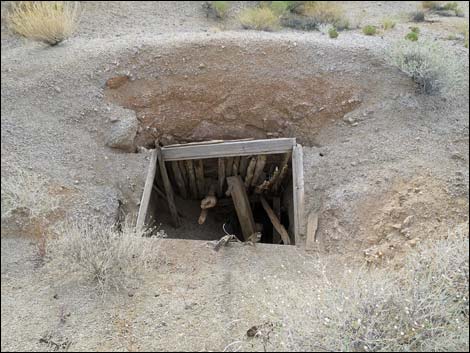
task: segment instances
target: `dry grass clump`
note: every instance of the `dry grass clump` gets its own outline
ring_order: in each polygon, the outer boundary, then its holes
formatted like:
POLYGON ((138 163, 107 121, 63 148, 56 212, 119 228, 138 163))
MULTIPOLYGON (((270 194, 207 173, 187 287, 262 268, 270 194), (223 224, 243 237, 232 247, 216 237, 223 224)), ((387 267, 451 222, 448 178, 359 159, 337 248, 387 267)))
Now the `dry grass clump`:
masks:
POLYGON ((31 171, 27 171, 18 167, 13 166, 9 166, 10 176, 2 177, 1 198, 1 211, 2 217, 10 217, 16 212, 26 213, 29 218, 40 218, 46 216, 58 208, 58 199, 51 196, 47 191, 50 183, 47 178, 31 171))
POLYGON ((389 18, 383 18, 381 22, 381 26, 384 31, 390 30, 396 27, 396 23, 393 19, 389 18))
POLYGON ((347 269, 339 280, 326 277, 321 283, 315 283, 318 293, 312 320, 319 323, 308 340, 329 351, 467 351, 469 343, 469 301, 468 297, 469 283, 469 250, 468 237, 456 236, 431 243, 424 244, 414 253, 409 254, 404 261, 403 268, 397 272, 378 269, 347 269))
POLYGON ((17 2, 13 2, 7 16, 8 23, 11 30, 24 37, 34 40, 43 42, 53 46, 58 44, 72 35, 77 26, 79 19, 80 11, 79 2, 57 1, 21 1, 17 2))
POLYGON ((76 223, 65 223, 56 229, 57 236, 49 242, 51 264, 69 274, 76 274, 84 276, 97 285, 101 292, 105 293, 110 290, 116 290, 128 288, 148 267, 154 261, 156 255, 155 251, 156 239, 146 237, 148 231, 138 230, 126 222, 119 229, 115 226, 102 221, 97 221, 88 225, 76 223))
POLYGON ((435 10, 440 8, 441 6, 440 1, 423 1, 421 2, 421 6, 423 9, 430 10, 435 10))
POLYGON ((438 43, 430 41, 417 41, 403 40, 395 43, 390 49, 388 55, 389 62, 396 66, 412 78, 418 85, 420 90, 427 94, 435 94, 440 93, 445 95, 456 94, 456 92, 468 90, 468 67, 465 63, 465 59, 444 48, 438 43))
POLYGON ((228 13, 230 7, 230 3, 227 1, 205 1, 202 6, 205 12, 207 17, 212 16, 219 19, 222 19, 226 17, 228 13))
POLYGON ((338 30, 346 29, 350 27, 349 20, 346 18, 344 9, 341 5, 335 2, 325 1, 306 1, 302 2, 288 2, 287 11, 282 17, 282 23, 284 26, 294 28, 306 30, 319 30, 320 26, 328 25, 328 24, 333 26, 338 30))
POLYGON ((377 34, 377 28, 375 26, 369 25, 367 25, 362 28, 363 35, 364 34, 370 36, 377 34))
POLYGON ((264 6, 262 7, 247 8, 240 13, 239 18, 240 22, 245 29, 250 29, 266 31, 273 31, 279 28, 279 16, 269 7, 264 6))

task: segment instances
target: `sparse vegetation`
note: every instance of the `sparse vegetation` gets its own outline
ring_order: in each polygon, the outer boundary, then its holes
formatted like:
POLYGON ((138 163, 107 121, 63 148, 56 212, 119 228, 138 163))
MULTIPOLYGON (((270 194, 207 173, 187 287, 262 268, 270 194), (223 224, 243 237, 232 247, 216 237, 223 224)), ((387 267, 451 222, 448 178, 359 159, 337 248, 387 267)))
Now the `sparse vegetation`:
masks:
POLYGON ((395 28, 396 24, 397 23, 393 20, 389 18, 386 18, 382 20, 382 24, 381 25, 383 30, 385 31, 390 30, 394 28, 395 28))
POLYGON ((103 293, 109 290, 116 290, 125 289, 137 279, 155 258, 155 239, 146 237, 146 231, 139 231, 128 223, 124 223, 119 230, 114 226, 101 221, 97 221, 91 224, 85 225, 74 223, 65 223, 56 228, 57 237, 50 241, 50 265, 55 266, 70 275, 75 274, 86 277, 98 286, 103 293))
POLYGON ((429 10, 433 10, 441 8, 439 7, 441 6, 439 1, 422 1, 421 3, 421 7, 424 9, 429 10))
POLYGON ((437 1, 422 1, 421 5, 423 9, 435 12, 436 13, 443 16, 450 16, 454 15, 459 17, 463 16, 463 11, 458 3, 459 2, 450 2, 443 4, 441 2, 437 1))
POLYGON ((46 43, 52 46, 56 45, 70 37, 75 30, 79 20, 80 10, 78 2, 58 1, 20 1, 18 2, 13 2, 7 16, 8 23, 11 30, 26 38, 46 43))
POLYGON ((418 27, 410 27, 411 32, 418 34, 420 33, 420 28, 418 27))
POLYGON ((425 20, 425 13, 422 11, 416 11, 411 14, 411 20, 414 22, 424 22, 425 20))
POLYGON ((408 33, 405 37, 405 39, 409 40, 410 41, 417 41, 419 38, 419 36, 417 32, 412 31, 408 33))
POLYGON ((279 18, 270 7, 262 7, 248 8, 242 11, 239 17, 240 22, 245 29, 252 29, 266 31, 273 31, 279 28, 279 18))
POLYGON ((365 35, 372 36, 376 34, 377 32, 377 28, 375 26, 369 25, 367 25, 363 27, 362 31, 365 35))
POLYGON ((468 70, 462 58, 443 48, 436 42, 426 41, 414 42, 406 40, 396 42, 392 47, 389 54, 389 58, 390 62, 398 67, 412 78, 418 85, 421 91, 428 94, 442 93, 446 94, 460 90, 468 90, 468 70))
POLYGON ((341 5, 334 2, 324 1, 306 1, 304 2, 292 2, 287 8, 291 14, 288 14, 282 17, 282 23, 284 26, 294 28, 306 30, 319 30, 320 26, 329 24, 333 26, 338 30, 346 29, 350 27, 349 22, 341 5))
POLYGON ((463 351, 468 347, 469 302, 468 298, 469 282, 469 249, 468 238, 461 236, 454 236, 450 238, 427 243, 420 246, 418 251, 408 254, 401 270, 393 271, 382 269, 346 269, 344 277, 331 279, 326 274, 324 280, 317 284, 318 292, 312 319, 319 324, 309 339, 329 351, 463 351))
POLYGON ((333 27, 328 30, 328 34, 330 38, 335 39, 339 36, 338 31, 337 32, 336 28, 333 27))
POLYGON ((206 1, 208 2, 204 2, 203 7, 206 13, 207 17, 212 16, 219 19, 222 19, 226 17, 229 9, 230 5, 228 1, 206 1))

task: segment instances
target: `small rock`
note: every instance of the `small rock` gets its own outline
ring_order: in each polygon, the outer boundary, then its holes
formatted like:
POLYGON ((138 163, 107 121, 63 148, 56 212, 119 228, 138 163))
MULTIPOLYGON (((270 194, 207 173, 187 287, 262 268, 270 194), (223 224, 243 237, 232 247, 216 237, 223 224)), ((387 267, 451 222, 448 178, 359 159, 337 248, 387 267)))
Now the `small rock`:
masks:
POLYGON ((106 145, 110 147, 115 148, 121 149, 128 152, 135 152, 136 148, 134 141, 137 133, 138 126, 138 122, 134 111, 117 107, 112 110, 111 115, 115 117, 119 116, 119 121, 115 122, 110 129, 109 134, 107 138, 106 145))
POLYGON ((60 87, 56 86, 54 88, 56 92, 60 93, 61 91, 60 87))
POLYGON ((56 299, 58 299, 58 294, 54 294, 53 298, 56 299))
POLYGON ((200 63, 198 67, 199 69, 203 69, 206 68, 206 65, 202 63, 200 63))

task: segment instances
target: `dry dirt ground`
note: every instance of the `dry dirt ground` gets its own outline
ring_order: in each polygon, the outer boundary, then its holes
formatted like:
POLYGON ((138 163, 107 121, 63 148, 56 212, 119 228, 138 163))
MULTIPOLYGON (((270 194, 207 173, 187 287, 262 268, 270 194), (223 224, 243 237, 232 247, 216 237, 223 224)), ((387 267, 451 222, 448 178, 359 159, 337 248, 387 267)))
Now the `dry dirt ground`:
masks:
MULTIPOLYGON (((84 282, 63 279, 35 262, 36 246, 31 234, 34 227, 24 219, 2 219, 1 286, 2 350, 47 350, 53 348, 39 340, 51 333, 53 342, 70 343, 69 350, 261 350, 319 349, 303 338, 315 323, 308 321, 308 310, 314 310, 315 278, 323 274, 319 261, 343 265, 403 256, 417 241, 439 236, 468 221, 469 171, 469 114, 468 91, 448 97, 421 95, 408 77, 384 61, 383 49, 394 39, 403 37, 411 23, 399 22, 396 28, 380 36, 366 37, 358 30, 343 31, 335 42, 320 33, 287 30, 271 33, 241 30, 235 19, 236 11, 247 4, 236 2, 229 18, 223 22, 206 17, 199 2, 82 2, 85 11, 76 36, 53 49, 17 38, 7 31, 4 17, 6 4, 2 1, 1 78, 1 167, 2 181, 18 167, 50 179, 49 194, 60 197, 60 210, 50 218, 72 218, 87 222, 93 218, 118 219, 120 212, 135 214, 141 195, 152 141, 157 137, 166 142, 245 137, 295 136, 304 144, 306 211, 319 213, 318 250, 309 254, 296 247, 233 245, 216 254, 204 241, 163 240, 156 255, 161 258, 158 267, 149 270, 141 284, 132 291, 101 299, 84 282), (110 132, 129 110, 135 111, 138 127, 133 153, 107 147, 110 132), (249 327, 265 324, 272 333, 268 340, 246 338, 249 327), (130 78, 113 86, 109 80, 124 75, 130 78)), ((343 2, 350 17, 362 23, 378 23, 381 18, 392 15, 401 18, 418 7, 417 2, 343 2)), ((466 18, 438 17, 435 22, 420 24, 422 35, 439 41, 468 61, 468 50, 460 43, 444 39, 468 18, 468 3, 463 3, 466 18)))

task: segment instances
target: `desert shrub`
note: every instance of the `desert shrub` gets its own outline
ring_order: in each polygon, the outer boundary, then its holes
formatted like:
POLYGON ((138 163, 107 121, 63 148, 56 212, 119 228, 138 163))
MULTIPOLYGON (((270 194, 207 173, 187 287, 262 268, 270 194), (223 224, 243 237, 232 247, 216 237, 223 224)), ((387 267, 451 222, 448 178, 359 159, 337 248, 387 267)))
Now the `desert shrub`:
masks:
POLYGON ((414 22, 424 22, 425 20, 425 13, 422 11, 416 11, 411 14, 411 20, 414 22))
POLYGON ((382 20, 381 26, 384 31, 386 31, 395 28, 396 24, 397 23, 393 20, 388 18, 386 18, 382 20))
POLYGON ((334 2, 324 1, 307 1, 305 2, 294 2, 297 7, 292 6, 294 10, 290 10, 293 14, 282 16, 281 21, 283 26, 305 30, 319 30, 321 25, 322 26, 330 24, 338 30, 348 29, 350 26, 349 22, 345 15, 343 8, 338 4, 334 2))
POLYGON ((412 31, 408 33, 405 37, 406 40, 413 41, 417 41, 419 37, 418 33, 413 31, 412 31))
POLYGON ((267 31, 271 31, 276 30, 279 26, 279 18, 270 7, 256 7, 254 8, 248 8, 242 11, 239 17, 240 22, 245 29, 251 29, 267 31))
POLYGON ((389 51, 388 56, 390 63, 395 65, 412 78, 418 85, 421 91, 428 94, 432 94, 441 93, 445 95, 451 92, 464 91, 468 89, 468 68, 465 63, 465 59, 458 56, 443 47, 438 43, 430 41, 411 42, 407 40, 399 41, 392 45, 389 51))
POLYGON ((225 18, 227 15, 230 5, 228 1, 206 1, 208 2, 204 2, 203 7, 206 13, 207 17, 212 16, 221 19, 225 18))
POLYGON ((289 7, 292 2, 288 1, 274 1, 270 2, 269 6, 273 11, 275 13, 279 15, 280 15, 288 11, 289 11, 289 7))
POLYGON ((450 2, 441 6, 440 8, 443 10, 453 11, 456 12, 460 10, 459 4, 456 2, 450 2))
POLYGON ((338 31, 337 32, 336 28, 333 27, 328 30, 328 34, 330 38, 335 39, 339 36, 338 31))
POLYGON ((407 255, 402 268, 396 272, 382 269, 346 269, 340 279, 327 277, 316 284, 318 291, 315 311, 311 320, 318 323, 309 339, 328 351, 465 351, 469 343, 468 323, 469 257, 468 237, 456 236, 451 238, 421 245, 418 250, 407 255))
POLYGON ((47 192, 50 182, 46 177, 42 176, 37 173, 13 166, 8 166, 11 173, 9 176, 2 176, 1 199, 1 208, 2 218, 11 216, 14 212, 18 211, 25 212, 31 218, 39 218, 44 217, 55 210, 58 206, 58 199, 52 196, 47 192))
POLYGON ((377 28, 375 26, 369 25, 367 25, 363 27, 362 32, 366 35, 372 36, 376 34, 377 32, 377 28))
POLYGON ((77 274, 86 278, 96 285, 104 293, 110 290, 118 290, 127 288, 134 283, 151 263, 155 255, 154 248, 157 239, 146 237, 147 231, 137 229, 126 222, 118 228, 103 221, 97 221, 89 224, 69 222, 62 224, 56 228, 56 237, 50 241, 50 265, 60 269, 69 275, 77 274))
POLYGON ((420 33, 420 28, 418 27, 410 27, 411 32, 418 34, 420 33))
POLYGON ((77 26, 80 12, 78 2, 58 1, 21 1, 12 3, 11 8, 7 16, 9 26, 12 30, 20 35, 30 39, 43 42, 52 46, 56 45, 71 36, 77 26))
POLYGON ((440 7, 441 6, 439 1, 423 1, 422 0, 421 5, 423 9, 432 10, 439 9, 440 7))

